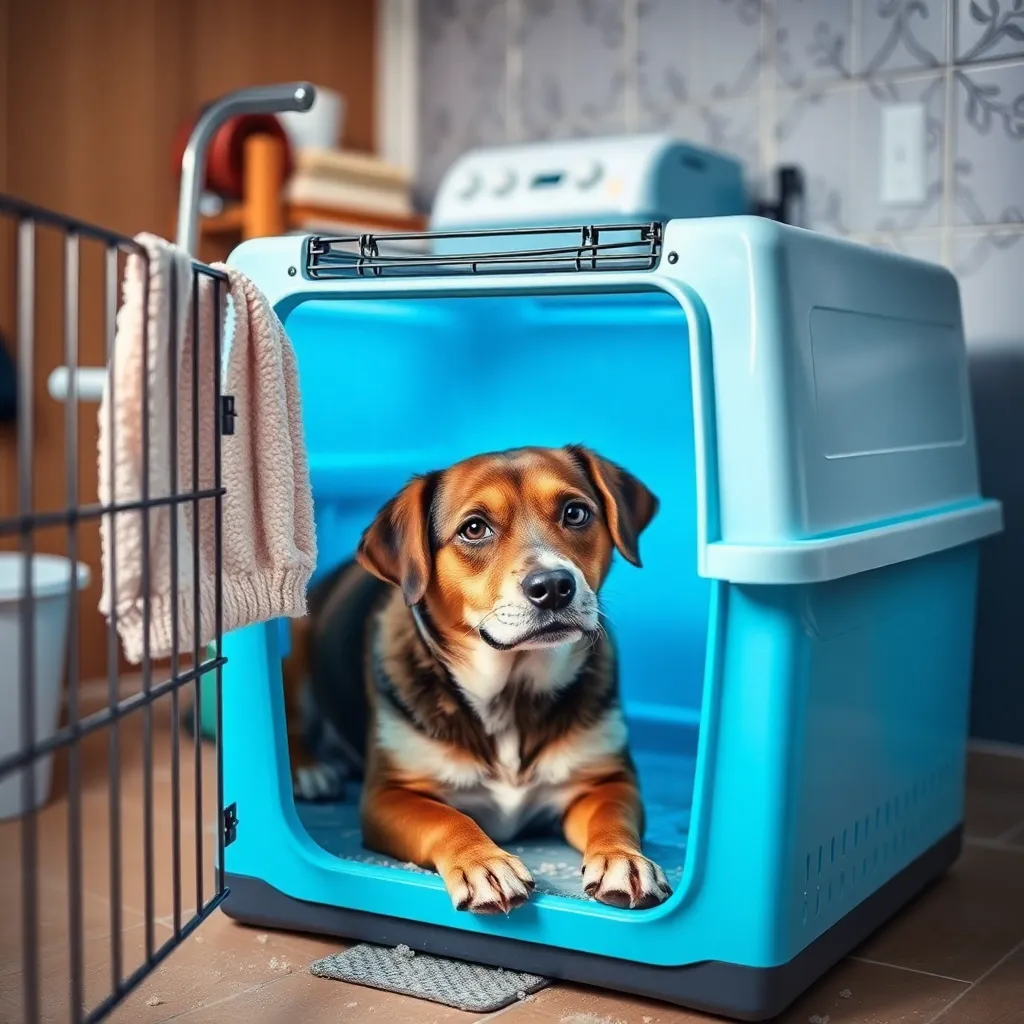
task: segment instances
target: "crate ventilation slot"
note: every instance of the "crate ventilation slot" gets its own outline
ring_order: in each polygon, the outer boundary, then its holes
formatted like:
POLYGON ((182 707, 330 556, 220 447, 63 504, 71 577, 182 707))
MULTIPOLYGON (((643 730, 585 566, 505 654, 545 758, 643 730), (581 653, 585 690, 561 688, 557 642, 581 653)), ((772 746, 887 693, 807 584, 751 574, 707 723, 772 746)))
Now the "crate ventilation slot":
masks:
POLYGON ((584 272, 606 270, 650 270, 656 266, 661 255, 663 232, 661 222, 647 224, 490 230, 484 231, 369 234, 309 237, 306 247, 306 273, 313 280, 331 280, 365 276, 407 276, 445 274, 481 274, 507 271, 562 272, 584 272), (465 248, 471 250, 493 243, 516 247, 482 251, 436 253, 419 251, 438 241, 451 242, 458 240, 466 243, 465 248))
POLYGON ((806 852, 800 864, 799 917, 801 925, 819 931, 843 915, 851 902, 855 904, 893 874, 892 861, 897 860, 900 868, 930 846, 944 829, 943 811, 947 809, 958 778, 956 763, 949 763, 927 775, 908 789, 872 807, 835 835, 829 837, 806 852))

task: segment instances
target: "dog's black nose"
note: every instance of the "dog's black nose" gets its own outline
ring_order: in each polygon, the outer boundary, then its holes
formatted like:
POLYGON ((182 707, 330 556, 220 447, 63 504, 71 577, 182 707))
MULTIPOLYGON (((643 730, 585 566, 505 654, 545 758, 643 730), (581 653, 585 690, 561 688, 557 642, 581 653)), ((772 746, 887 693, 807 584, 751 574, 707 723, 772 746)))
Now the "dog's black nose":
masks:
POLYGON ((571 602, 575 594, 576 586, 573 574, 566 569, 555 569, 534 572, 525 578, 522 585, 527 598, 537 607, 544 610, 557 611, 566 608, 571 602))

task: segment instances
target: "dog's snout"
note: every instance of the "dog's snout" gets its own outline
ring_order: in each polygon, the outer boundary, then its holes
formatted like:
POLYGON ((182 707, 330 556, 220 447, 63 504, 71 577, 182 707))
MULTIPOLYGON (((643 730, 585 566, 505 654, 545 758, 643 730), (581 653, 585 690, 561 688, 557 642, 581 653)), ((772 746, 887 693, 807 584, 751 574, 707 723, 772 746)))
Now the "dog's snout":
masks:
POLYGON ((556 611, 566 608, 572 601, 576 591, 575 579, 572 573, 565 569, 536 571, 525 578, 522 585, 527 598, 537 607, 543 610, 556 611))

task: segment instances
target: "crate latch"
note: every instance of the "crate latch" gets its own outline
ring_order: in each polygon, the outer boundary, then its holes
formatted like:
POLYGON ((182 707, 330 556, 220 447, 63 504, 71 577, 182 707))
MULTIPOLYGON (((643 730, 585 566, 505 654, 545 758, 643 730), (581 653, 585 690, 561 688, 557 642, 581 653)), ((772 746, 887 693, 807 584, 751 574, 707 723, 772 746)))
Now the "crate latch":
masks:
POLYGON ((235 397, 232 395, 223 394, 220 399, 221 405, 221 431, 222 435, 233 435, 237 416, 235 405, 235 397))
POLYGON ((237 807, 237 803, 233 803, 224 809, 223 814, 223 828, 224 846, 226 847, 233 843, 237 837, 237 828, 238 824, 237 807))

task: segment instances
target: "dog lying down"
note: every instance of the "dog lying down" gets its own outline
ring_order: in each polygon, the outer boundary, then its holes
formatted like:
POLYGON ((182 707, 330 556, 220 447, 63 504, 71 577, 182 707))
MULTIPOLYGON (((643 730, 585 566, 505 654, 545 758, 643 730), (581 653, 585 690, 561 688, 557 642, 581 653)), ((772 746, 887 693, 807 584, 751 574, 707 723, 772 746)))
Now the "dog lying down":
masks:
POLYGON ((363 778, 361 815, 364 844, 374 851, 439 872, 455 907, 479 913, 503 913, 526 902, 535 883, 525 865, 498 845, 532 832, 560 828, 567 842, 582 854, 584 892, 609 905, 641 909, 659 905, 671 892, 662 869, 642 854, 643 810, 620 703, 614 647, 601 618, 598 594, 615 550, 639 568, 638 538, 657 512, 657 499, 636 477, 584 447, 526 448, 481 455, 414 479, 381 510, 360 541, 355 560, 322 578, 310 593, 308 617, 297 624, 291 657, 285 666, 286 692, 302 686, 306 719, 326 727, 349 775, 363 778))

